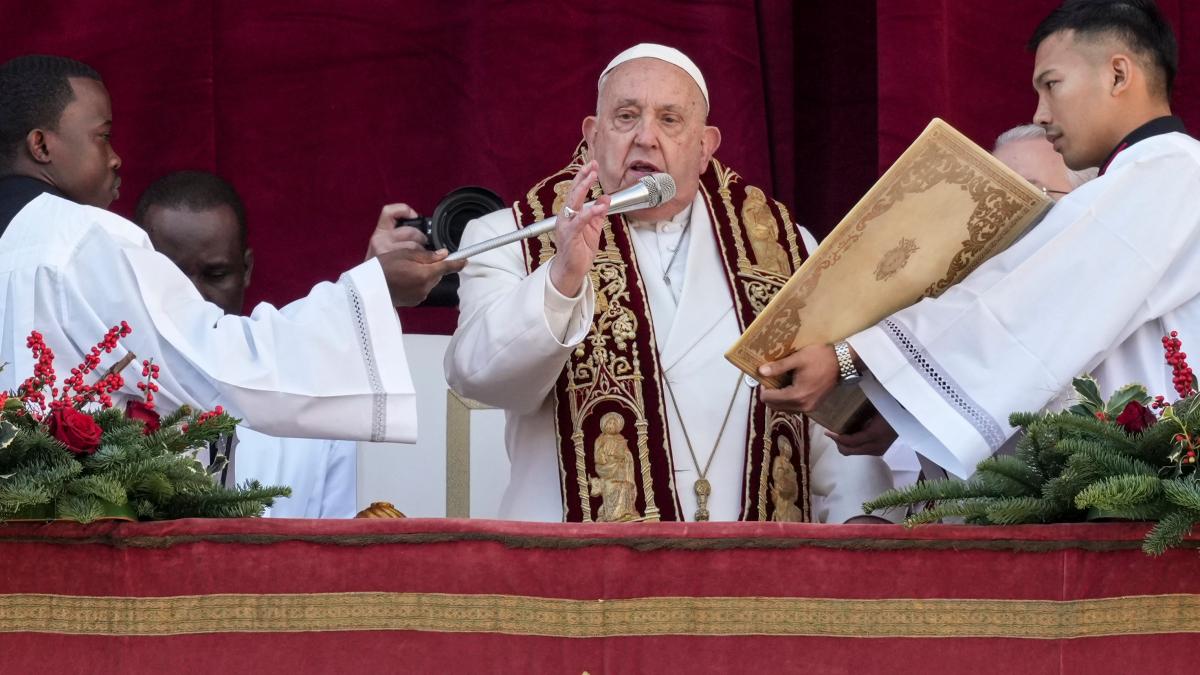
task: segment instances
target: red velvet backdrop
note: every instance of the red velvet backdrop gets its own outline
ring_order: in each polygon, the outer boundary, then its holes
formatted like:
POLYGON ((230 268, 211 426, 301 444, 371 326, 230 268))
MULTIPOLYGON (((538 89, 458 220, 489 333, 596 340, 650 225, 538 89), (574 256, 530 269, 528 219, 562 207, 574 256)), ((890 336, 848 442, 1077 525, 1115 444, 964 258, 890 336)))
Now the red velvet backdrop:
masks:
MULTIPOLYGON (((816 60, 807 43, 794 42, 791 27, 802 11, 785 0, 725 0, 708 2, 623 0, 583 4, 561 1, 383 3, 361 0, 333 3, 304 0, 138 2, 131 0, 97 3, 76 0, 52 3, 5 2, 0 8, 0 59, 34 51, 77 57, 100 69, 114 98, 115 142, 123 158, 124 195, 112 208, 127 216, 148 183, 165 172, 186 168, 211 169, 231 180, 245 198, 258 265, 248 301, 286 302, 359 261, 382 203, 405 200, 427 214, 445 193, 466 183, 487 186, 509 200, 564 162, 580 137, 580 120, 595 108, 595 81, 603 65, 619 51, 642 40, 668 43, 688 52, 705 72, 713 98, 712 122, 723 128, 725 142, 719 154, 752 182, 773 186, 781 198, 796 203, 796 157, 809 154, 793 115, 793 62, 816 60)), ((833 208, 822 191, 809 191, 818 204, 796 211, 804 222, 822 221, 854 200, 861 187, 846 185, 833 208)), ((864 49, 842 49, 873 69, 872 33, 857 34, 864 49)), ((872 166, 875 151, 870 130, 857 165, 872 166)), ((873 18, 873 5, 861 3, 853 12, 873 18)), ((873 106, 858 106, 859 117, 873 121, 873 106)), ((808 164, 804 175, 824 175, 825 169, 808 164)), ((836 104, 835 97, 817 94, 822 104, 836 104)), ((841 11, 821 9, 831 19, 841 11)), ((874 90, 870 76, 860 86, 874 90)))
MULTIPOLYGON (((784 0, 609 0, 603 3, 532 0, 502 2, 258 0, 250 3, 229 0, 0 2, 0 60, 33 51, 77 57, 100 69, 113 95, 117 147, 123 158, 124 195, 112 208, 127 216, 151 179, 184 167, 213 170, 231 180, 246 200, 258 266, 247 300, 286 303, 358 261, 382 203, 405 200, 427 214, 450 189, 466 184, 483 184, 510 201, 537 179, 560 166, 578 139, 580 120, 594 108, 595 78, 613 54, 639 41, 657 41, 682 48, 704 69, 713 98, 712 123, 721 126, 725 142, 719 154, 752 182, 770 186, 818 236, 827 232, 932 117, 942 116, 985 145, 1005 128, 1029 120, 1034 104, 1024 40, 1057 0, 906 0, 799 2, 784 0)), ((1183 64, 1176 100, 1184 118, 1200 129, 1200 91, 1191 83, 1200 76, 1200 54, 1185 39, 1200 23, 1200 5, 1182 0, 1162 0, 1181 37, 1183 64)), ((431 310, 405 315, 409 332, 441 332, 453 328, 453 314, 431 310)))
MULTIPOLYGON (((1037 99, 1031 85, 1033 56, 1023 48, 1038 23, 1060 2, 1056 0, 957 0, 953 3, 928 0, 899 2, 881 0, 877 2, 878 40, 879 170, 886 169, 934 116, 941 117, 988 149, 1000 133, 1014 126, 1032 121, 1037 99)), ((1193 133, 1200 131, 1200 52, 1193 37, 1200 28, 1200 4, 1192 0, 1157 0, 1174 29, 1180 48, 1180 72, 1175 85, 1174 107, 1193 133)))

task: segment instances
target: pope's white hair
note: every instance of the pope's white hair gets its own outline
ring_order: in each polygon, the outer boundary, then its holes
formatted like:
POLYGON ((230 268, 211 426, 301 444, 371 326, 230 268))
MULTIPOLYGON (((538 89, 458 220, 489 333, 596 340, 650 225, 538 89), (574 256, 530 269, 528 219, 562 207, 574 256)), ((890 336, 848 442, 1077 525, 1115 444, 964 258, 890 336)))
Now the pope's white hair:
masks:
MULTIPOLYGON (((1010 129, 997 136, 992 152, 996 152, 1003 146, 1013 142, 1026 140, 1046 138, 1046 129, 1038 124, 1025 124, 1010 129)), ((1098 176, 1098 168, 1094 167, 1077 171, 1066 168, 1066 177, 1069 185, 1074 189, 1098 176)))

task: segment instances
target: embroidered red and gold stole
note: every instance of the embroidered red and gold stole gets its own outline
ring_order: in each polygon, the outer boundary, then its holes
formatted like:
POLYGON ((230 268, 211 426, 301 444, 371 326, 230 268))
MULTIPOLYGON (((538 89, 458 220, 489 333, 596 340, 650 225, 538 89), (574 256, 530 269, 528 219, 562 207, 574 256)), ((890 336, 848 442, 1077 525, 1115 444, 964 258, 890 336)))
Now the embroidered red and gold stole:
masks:
MULTIPOLYGON (((603 230, 591 278, 595 296, 595 313, 589 333, 571 355, 555 387, 555 415, 565 520, 570 522, 683 520, 674 482, 674 470, 667 423, 663 377, 646 294, 624 217, 612 216, 603 230)), ((718 244, 740 329, 744 331, 807 256, 786 208, 755 186, 741 185, 741 177, 714 159, 701 177, 700 191, 718 244)), ((806 419, 766 408, 754 388, 751 398, 744 467, 741 520, 809 521, 808 461, 809 443, 806 419)), ((559 212, 570 183, 586 158, 582 144, 567 167, 537 184, 513 208, 518 227, 522 228, 559 212)), ((531 272, 554 256, 550 233, 523 241, 526 269, 531 272)))

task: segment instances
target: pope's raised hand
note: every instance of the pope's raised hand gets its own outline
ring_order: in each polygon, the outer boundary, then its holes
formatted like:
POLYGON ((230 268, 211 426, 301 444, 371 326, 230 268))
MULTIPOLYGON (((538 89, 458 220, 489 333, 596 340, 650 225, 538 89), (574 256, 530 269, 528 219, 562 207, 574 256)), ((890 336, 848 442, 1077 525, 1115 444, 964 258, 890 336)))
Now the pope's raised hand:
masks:
POLYGON ((604 226, 610 199, 607 195, 602 196, 591 205, 584 206, 590 188, 598 181, 598 164, 593 160, 582 167, 573 181, 566 195, 564 208, 557 216, 558 220, 554 232, 556 253, 551 264, 550 279, 558 291, 568 297, 574 297, 580 292, 585 278, 591 269, 598 250, 600 234, 604 226))

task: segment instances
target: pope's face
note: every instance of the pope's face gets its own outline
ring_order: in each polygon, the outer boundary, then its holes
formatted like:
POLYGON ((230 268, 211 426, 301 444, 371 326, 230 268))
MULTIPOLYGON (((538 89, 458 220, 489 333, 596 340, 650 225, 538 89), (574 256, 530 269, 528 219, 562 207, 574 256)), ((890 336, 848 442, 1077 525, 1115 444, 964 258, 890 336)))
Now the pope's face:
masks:
POLYGON ((1110 94, 1113 84, 1104 43, 1076 40, 1072 31, 1054 33, 1041 42, 1036 52, 1033 83, 1038 96, 1038 104, 1033 121, 1046 129, 1048 139, 1070 168, 1077 170, 1098 166, 1104 161, 1122 136, 1116 129, 1114 110, 1115 100, 1110 94))
POLYGON ((607 75, 599 95, 597 115, 584 119, 583 130, 591 155, 599 164, 599 180, 606 194, 634 185, 641 177, 658 172, 670 173, 676 184, 676 196, 669 202, 653 209, 646 209, 632 213, 635 219, 652 221, 668 219, 691 203, 698 189, 700 176, 719 144, 720 134, 715 127, 706 126, 707 109, 703 96, 696 82, 681 68, 657 59, 641 58, 621 64, 607 75))
POLYGON ((1071 190, 1072 186, 1067 177, 1067 168, 1062 157, 1045 138, 1035 137, 1008 142, 992 153, 1001 161, 1035 186, 1044 189, 1051 198, 1057 199, 1071 190))

